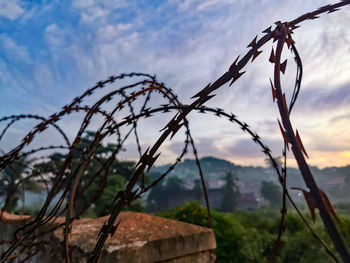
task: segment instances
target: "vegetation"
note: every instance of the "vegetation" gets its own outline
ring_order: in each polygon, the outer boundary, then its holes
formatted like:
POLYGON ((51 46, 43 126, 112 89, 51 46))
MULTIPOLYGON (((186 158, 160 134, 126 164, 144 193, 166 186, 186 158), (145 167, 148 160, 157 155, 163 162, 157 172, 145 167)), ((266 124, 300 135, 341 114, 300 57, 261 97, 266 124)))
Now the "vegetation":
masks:
POLYGON ((176 176, 172 176, 163 181, 159 183, 151 189, 149 194, 147 198, 147 205, 148 211, 154 212, 155 211, 162 211, 168 209, 172 206, 170 204, 172 197, 173 199, 177 196, 182 194, 186 191, 184 187, 184 182, 180 178, 176 176))
MULTIPOLYGON (((131 161, 120 161, 115 159, 110 167, 105 186, 102 190, 101 195, 97 199, 92 202, 91 208, 87 211, 87 215, 94 217, 107 215, 112 207, 111 199, 112 201, 118 191, 124 189, 126 183, 134 171, 135 163, 131 161)), ((103 164, 116 148, 116 144, 108 144, 106 145, 101 145, 96 152, 96 158, 91 161, 87 170, 82 178, 79 189, 86 187, 86 191, 82 193, 76 205, 75 209, 82 209, 92 196, 101 190, 99 184, 102 184, 104 179, 102 175, 100 180, 90 183, 90 179, 96 174, 103 164)), ((47 157, 45 161, 34 164, 30 174, 37 174, 41 173, 45 178, 51 178, 52 183, 61 166, 67 157, 64 153, 55 152, 47 157)), ((0 190, 7 196, 19 179, 25 175, 25 165, 20 163, 5 168, 1 173, 0 182, 0 190)), ((73 170, 79 165, 82 150, 89 146, 94 139, 95 133, 87 131, 82 139, 77 151, 72 160, 71 170, 73 170)), ((6 211, 12 212, 16 212, 20 209, 17 205, 21 196, 16 192, 8 203, 6 211)), ((39 192, 44 189, 40 186, 37 181, 26 180, 25 189, 32 192, 39 192)), ((123 210, 128 210, 145 211, 145 206, 141 200, 137 200, 123 210)), ((24 211, 26 213, 33 214, 40 210, 37 206, 30 207, 26 207, 24 211)), ((22 163, 30 161, 23 159, 22 163)), ((56 194, 60 193, 57 190, 56 194)), ((148 178, 146 175, 146 182, 148 178)))
MULTIPOLYGON (((185 201, 194 200, 204 203, 204 198, 201 180, 195 180, 191 189, 186 189, 184 181, 175 175, 167 177, 164 181, 159 183, 151 189, 147 199, 147 208, 149 212, 158 212, 167 210, 184 203, 185 201)), ((214 207, 218 210, 227 212, 231 212, 235 210, 239 202, 240 196, 240 192, 237 183, 237 178, 235 174, 229 172, 226 174, 225 183, 222 187, 211 192, 209 198, 218 199, 218 203, 214 207)), ((151 173, 150 178, 152 179, 157 176, 151 173)), ((207 186, 207 190, 214 190, 210 189, 207 186)))
MULTIPOLYGON (((261 210, 257 212, 247 212, 223 213, 212 211, 212 215, 213 223, 212 227, 216 237, 217 245, 216 254, 218 263, 251 262, 265 262, 272 250, 279 226, 280 216, 277 210, 261 210)), ((315 240, 298 215, 292 212, 288 212, 286 219, 286 227, 285 232, 282 238, 282 245, 278 253, 277 262, 292 263, 302 263, 317 262, 324 263, 333 261, 326 253, 323 247, 315 240)), ((207 227, 207 210, 197 202, 190 202, 169 211, 157 214, 160 216, 194 224, 207 227)), ((326 242, 333 252, 335 247, 333 247, 320 220, 313 226, 315 231, 326 242)), ((343 217, 341 221, 340 227, 345 239, 350 243, 350 218, 343 217)), ((310 218, 306 216, 310 222, 310 218)))
MULTIPOLYGON (((261 195, 270 203, 272 210, 260 210, 256 212, 247 212, 241 211, 233 213, 224 213, 212 210, 212 227, 216 236, 217 244, 216 254, 218 262, 265 262, 267 257, 271 254, 279 226, 280 214, 276 211, 280 207, 281 191, 279 186, 270 181, 263 181, 261 185, 261 195)), ((316 241, 297 215, 289 212, 286 218, 286 229, 282 239, 282 245, 278 253, 277 262, 332 262, 320 244, 316 241)), ((111 166, 106 185, 103 190, 99 199, 94 202, 92 207, 86 215, 94 217, 105 215, 110 209, 110 201, 115 197, 115 193, 124 187, 135 166, 133 162, 115 160, 111 166)), ((147 210, 156 211, 167 209, 173 197, 177 195, 186 193, 185 182, 179 177, 171 175, 150 190, 147 200, 148 205, 147 210)), ((197 202, 193 201, 158 215, 202 226, 207 226, 207 210, 197 202)), ((222 211, 234 211, 240 194, 236 184, 237 176, 233 173, 226 173, 224 179, 226 183, 221 190, 223 194, 222 211)), ((60 153, 49 154, 47 161, 35 164, 31 172, 40 172, 47 176, 55 174, 66 156, 60 153)), ((9 168, 2 171, 0 185, 4 191, 14 185, 19 176, 29 176, 27 172, 20 163, 13 166, 16 172, 9 168)), ((87 173, 82 182, 81 187, 85 186, 88 182, 88 178, 98 170, 102 162, 109 156, 116 146, 111 144, 99 147, 98 158, 92 161, 87 173)), ((349 209, 348 202, 336 206, 343 216, 339 227, 346 239, 350 241, 350 220, 347 216, 349 209)), ((334 249, 319 219, 314 227, 316 232, 328 245, 334 253, 334 249)), ((200 180, 195 180, 192 198, 199 200, 202 196, 202 189, 200 180)), ((81 200, 87 201, 89 196, 93 194, 99 189, 97 183, 91 183, 81 200)), ((139 200, 130 205, 127 210, 145 211, 145 204, 139 200)), ((26 190, 37 191, 41 189, 38 182, 28 180, 26 184, 26 190)), ((16 203, 22 196, 15 194, 6 211, 16 211, 16 203)), ((79 148, 86 147, 93 137, 93 133, 86 133, 79 148)), ((78 152, 73 161, 73 165, 77 165, 80 157, 78 152)), ((155 179, 161 174, 151 173, 150 179, 155 179)), ((23 158, 22 162, 30 162, 23 158)), ((78 206, 83 206, 81 202, 78 206)))
POLYGON ((24 179, 22 178, 28 177, 29 173, 25 168, 32 161, 25 158, 20 158, 18 161, 0 171, 0 204, 4 204, 7 199, 5 211, 10 212, 15 212, 17 208, 17 204, 20 199, 23 203, 25 202, 24 197, 24 191, 28 190, 34 192, 39 192, 43 189, 38 182, 30 179, 22 181, 24 182, 18 190, 18 183, 24 179))
MULTIPOLYGON (((344 262, 350 262, 350 256, 334 222, 330 215, 332 210, 325 193, 319 190, 304 156, 308 156, 297 130, 293 129, 290 119, 290 114, 299 94, 303 70, 301 60, 292 37, 293 30, 303 21, 318 18, 321 13, 332 13, 350 2, 343 1, 332 5, 327 5, 286 23, 276 22, 274 28, 270 27, 263 31, 264 35, 260 38, 255 37, 248 46, 249 50, 246 54, 238 57, 224 74, 193 96, 193 101, 188 105, 182 104, 177 96, 162 83, 157 82, 155 76, 141 73, 123 74, 101 81, 48 118, 26 114, 1 118, 2 121, 10 121, 3 131, 2 136, 15 121, 28 118, 41 119, 40 123, 29 132, 18 145, 0 158, 0 169, 11 167, 21 154, 29 154, 62 146, 50 146, 30 150, 33 139, 52 125, 63 135, 71 155, 56 154, 49 156, 50 160, 33 168, 39 176, 50 178, 55 181, 50 193, 58 193, 63 190, 62 198, 68 200, 66 206, 66 223, 64 235, 65 260, 69 263, 69 233, 72 226, 71 215, 83 215, 85 204, 98 201, 90 196, 102 197, 106 195, 104 202, 111 203, 112 193, 118 192, 119 201, 114 205, 107 223, 102 227, 93 251, 89 257, 89 262, 97 262, 100 258, 103 246, 109 235, 114 233, 118 216, 122 209, 135 198, 134 189, 140 185, 140 180, 144 181, 144 171, 150 169, 158 158, 160 148, 168 137, 172 138, 183 126, 187 129, 185 145, 175 164, 187 153, 187 147, 190 143, 198 165, 198 157, 192 136, 187 125, 187 115, 194 111, 202 113, 210 112, 240 126, 272 161, 274 167, 277 167, 269 147, 263 143, 259 135, 252 130, 245 122, 238 120, 234 114, 230 114, 219 108, 210 108, 202 105, 214 96, 214 92, 230 81, 230 86, 241 77, 248 62, 252 62, 262 51, 263 46, 271 40, 278 43, 272 49, 269 61, 274 64, 274 77, 270 79, 273 101, 277 103, 281 119, 279 123, 285 146, 291 145, 300 172, 308 189, 308 205, 317 207, 330 237, 319 225, 315 226, 317 234, 328 243, 330 238, 344 262), (139 118, 147 118, 158 112, 168 112, 172 110, 179 111, 162 130, 162 134, 158 138, 142 155, 135 171, 127 166, 125 175, 113 152, 128 138, 129 133, 121 137, 119 128, 132 124, 138 148, 141 156, 141 148, 137 133, 137 122, 139 118), (289 104, 281 85, 281 74, 285 73, 287 61, 281 62, 282 50, 286 47, 292 51, 297 67, 296 79, 292 98, 289 104), (86 112, 86 114, 72 145, 64 133, 56 124, 60 119, 74 112, 86 112), (141 77, 145 79, 116 89, 102 96, 91 106, 83 106, 82 101, 96 90, 126 77, 141 77), (84 146, 84 139, 79 146, 80 140, 96 113, 103 115, 104 119, 96 134, 87 133, 85 142, 95 141, 84 146), (153 91, 160 93, 168 102, 157 108, 146 106, 153 91), (99 147, 98 143, 112 135, 118 135, 120 144, 99 147), (135 101, 141 96, 147 96, 140 112, 135 114, 135 101), (130 109, 129 114, 122 119, 114 117, 128 105, 130 109), (106 191, 106 185, 112 186, 111 191, 106 191)), ((279 218, 258 216, 249 214, 225 214, 213 212, 213 226, 218 242, 218 262, 261 262, 270 255, 276 229, 285 230, 286 234, 282 238, 282 249, 278 251, 278 262, 325 262, 329 260, 324 251, 299 222, 293 214, 289 214, 286 219, 286 230, 283 223, 279 226, 279 218)), ((36 247, 27 245, 37 243, 38 235, 36 230, 59 215, 62 202, 57 203, 58 207, 49 218, 44 218, 44 212, 52 200, 49 198, 42 211, 36 218, 33 225, 27 224, 20 231, 21 237, 9 247, 1 257, 1 262, 16 256, 11 253, 18 249, 19 243, 25 244, 25 249, 36 247)), ((202 225, 207 213, 196 203, 191 203, 168 212, 170 217, 202 225)), ((274 207, 278 205, 272 202, 277 199, 278 190, 271 183, 263 182, 262 193, 274 207)), ((10 171, 1 174, 2 178, 7 176, 10 180, 3 180, 3 186, 15 185, 19 177, 13 174, 11 179, 10 171)), ((347 239, 349 230, 348 220, 342 219, 343 223, 339 226, 347 239)), ((284 170, 275 170, 282 185, 286 185, 284 170)), ((110 206, 94 211, 100 215, 108 212, 110 206)), ((166 182, 163 186, 168 188, 174 184, 166 182)), ((328 181, 324 185, 335 185, 328 181)), ((270 180, 267 176, 261 177, 265 180, 270 180)), ((260 174, 262 169, 256 169, 260 174)), ((232 184, 225 184, 231 188, 232 184)), ((331 243, 330 248, 334 250, 331 243)))

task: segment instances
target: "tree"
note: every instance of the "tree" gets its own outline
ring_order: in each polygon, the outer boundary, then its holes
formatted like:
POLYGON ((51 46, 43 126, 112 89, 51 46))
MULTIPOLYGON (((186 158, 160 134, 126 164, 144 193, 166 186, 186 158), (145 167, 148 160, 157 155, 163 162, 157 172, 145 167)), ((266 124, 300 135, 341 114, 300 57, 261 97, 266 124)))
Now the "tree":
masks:
POLYGON ((182 192, 184 189, 184 181, 177 176, 172 176, 167 178, 164 185, 165 187, 166 192, 170 193, 168 194, 171 195, 175 195, 182 192))
POLYGON ((262 197, 268 201, 270 202, 271 207, 276 208, 280 206, 281 204, 282 196, 282 192, 280 186, 270 181, 262 181, 260 192, 262 197))
POLYGON ((147 199, 148 209, 151 212, 159 211, 163 211, 168 209, 176 203, 181 198, 177 199, 185 191, 184 186, 184 182, 179 177, 175 176, 170 176, 164 182, 160 182, 151 189, 147 199), (169 198, 174 198, 173 201, 169 198))
POLYGON ((158 211, 165 210, 169 207, 168 198, 165 187, 164 187, 162 182, 159 182, 158 184, 151 188, 151 189, 147 198, 147 208, 149 212, 153 212, 158 211))
MULTIPOLYGON (((117 145, 108 143, 110 144, 105 145, 101 144, 94 154, 94 158, 92 158, 88 166, 85 170, 78 186, 77 193, 78 198, 75 204, 75 210, 80 211, 90 202, 91 198, 95 196, 97 200, 93 200, 93 210, 97 216, 102 216, 107 214, 111 208, 113 199, 120 190, 124 189, 126 183, 132 175, 134 173, 135 163, 131 161, 120 161, 116 159, 113 160, 107 172, 107 180, 105 177, 103 172, 96 176, 99 170, 104 169, 104 165, 116 149, 117 145), (99 191, 100 194, 98 198, 99 191)), ((67 155, 60 153, 54 153, 48 157, 48 161, 39 163, 35 165, 35 169, 45 175, 53 180, 67 157, 67 155)), ((62 187, 68 183, 67 179, 70 172, 75 170, 83 156, 82 154, 84 150, 92 144, 96 134, 90 131, 87 131, 82 138, 80 143, 74 155, 71 165, 65 175, 63 180, 62 187)), ((135 201, 127 208, 131 210, 145 210, 141 202, 142 201, 135 201)), ((145 175, 145 181, 148 182, 148 177, 145 175)))
POLYGON ((225 177, 226 184, 222 187, 222 193, 223 195, 222 199, 221 206, 222 211, 229 212, 231 212, 235 210, 237 206, 240 196, 240 192, 236 182, 238 180, 235 174, 228 172, 225 177))
POLYGON ((0 196, 3 200, 2 205, 6 203, 5 211, 9 212, 13 212, 16 210, 18 201, 22 198, 24 203, 24 191, 29 190, 27 191, 38 192, 42 189, 38 183, 38 182, 30 178, 26 179, 28 176, 27 166, 33 161, 25 158, 21 158, 10 165, 9 165, 0 171, 0 196))

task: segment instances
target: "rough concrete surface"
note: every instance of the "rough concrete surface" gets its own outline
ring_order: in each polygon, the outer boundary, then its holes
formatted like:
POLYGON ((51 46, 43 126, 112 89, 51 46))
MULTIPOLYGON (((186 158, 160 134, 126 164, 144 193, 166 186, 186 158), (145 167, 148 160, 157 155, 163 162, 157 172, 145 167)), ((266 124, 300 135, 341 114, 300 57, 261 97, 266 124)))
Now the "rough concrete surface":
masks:
MULTIPOLYGON (((201 262, 205 263, 214 262, 215 257, 213 252, 216 247, 216 243, 213 231, 210 229, 190 224, 136 212, 122 212, 118 218, 120 224, 114 236, 108 238, 105 244, 101 259, 101 262, 164 262, 175 263, 190 262, 197 263, 201 262)), ((81 219, 74 221, 71 233, 69 239, 70 250, 72 257, 72 262, 86 262, 87 256, 94 248, 98 234, 102 226, 108 218, 108 216, 93 219, 87 218, 81 219)), ((63 229, 61 228, 44 238, 51 243, 51 249, 46 249, 41 254, 34 262, 53 262, 48 259, 55 258, 56 262, 64 261, 62 251, 63 229)), ((11 215, 4 212, 1 222, 1 238, 8 240, 16 227, 22 224, 31 217, 25 216, 11 215)), ((57 221, 64 222, 63 218, 57 221)))

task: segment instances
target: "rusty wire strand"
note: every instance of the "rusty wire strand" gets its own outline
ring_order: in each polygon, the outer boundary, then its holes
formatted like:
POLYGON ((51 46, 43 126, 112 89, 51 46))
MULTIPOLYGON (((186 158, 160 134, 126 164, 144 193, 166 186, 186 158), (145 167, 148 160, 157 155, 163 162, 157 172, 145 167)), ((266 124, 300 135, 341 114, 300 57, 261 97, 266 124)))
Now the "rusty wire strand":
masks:
MULTIPOLYGON (((108 222, 101 230, 101 234, 93 252, 88 262, 97 262, 104 243, 110 233, 114 233, 115 229, 114 224, 126 199, 134 194, 132 190, 138 178, 143 172, 147 165, 149 170, 157 156, 155 155, 160 146, 170 134, 174 135, 183 124, 181 121, 192 111, 194 107, 202 104, 211 99, 214 95, 208 95, 232 79, 231 84, 235 82, 243 73, 239 71, 247 64, 251 57, 255 56, 256 53, 260 47, 273 37, 274 39, 278 39, 281 35, 279 31, 279 24, 277 23, 276 29, 272 32, 269 27, 266 35, 253 45, 252 48, 237 64, 235 62, 230 68, 230 70, 223 75, 212 84, 210 84, 197 94, 193 98, 199 97, 194 102, 185 109, 184 109, 180 115, 174 117, 165 128, 165 130, 153 147, 142 156, 140 160, 140 165, 129 182, 124 193, 124 198, 121 198, 115 206, 108 220, 108 222)), ((308 14, 291 22, 291 25, 294 26, 298 23, 307 19, 315 18, 315 14, 321 13, 334 10, 334 6, 341 6, 350 3, 349 1, 343 1, 345 2, 334 5, 330 5, 317 11, 308 14)), ((276 72, 274 80, 276 85, 276 80, 279 76, 276 72)), ((280 68, 278 68, 279 73, 280 68)))
MULTIPOLYGON (((155 77, 148 74, 138 73, 123 74, 101 81, 68 104, 61 111, 46 118, 20 115, 1 118, 0 121, 10 121, 0 135, 0 140, 15 121, 28 118, 40 119, 42 122, 26 135, 21 144, 0 157, 0 169, 8 167, 18 159, 27 155, 55 148, 41 147, 35 150, 24 151, 37 135, 52 125, 59 130, 56 123, 66 115, 81 111, 86 114, 78 132, 73 141, 68 147, 68 153, 56 176, 42 208, 33 220, 18 229, 14 242, 1 257, 1 262, 5 262, 20 245, 30 249, 30 244, 39 236, 64 226, 64 233, 65 261, 69 262, 69 234, 73 220, 77 219, 100 195, 107 181, 110 167, 130 133, 134 130, 140 160, 135 169, 124 190, 117 193, 109 219, 102 227, 94 250, 89 256, 89 262, 98 262, 105 241, 109 235, 113 235, 117 227, 115 223, 122 208, 127 205, 157 184, 178 164, 187 152, 188 144, 191 144, 201 178, 209 216, 210 212, 209 202, 206 194, 205 183, 193 138, 188 127, 187 115, 193 111, 214 113, 218 117, 224 116, 231 122, 238 124, 242 130, 250 135, 251 139, 261 147, 263 153, 269 157, 281 184, 283 188, 283 200, 281 221, 276 241, 277 245, 283 232, 286 209, 285 202, 289 199, 306 225, 332 258, 337 259, 303 218, 300 212, 289 195, 286 185, 287 168, 286 157, 286 149, 283 153, 285 163, 280 171, 275 160, 271 155, 270 150, 261 140, 259 136, 251 130, 247 124, 238 120, 235 115, 226 113, 222 110, 203 106, 207 101, 214 97, 213 92, 229 81, 233 84, 244 72, 241 71, 252 57, 252 61, 261 53, 260 48, 272 39, 278 42, 275 59, 275 68, 274 85, 277 95, 277 102, 282 116, 282 122, 289 136, 293 136, 293 131, 285 127, 299 92, 302 74, 302 68, 301 61, 290 34, 303 21, 317 18, 318 14, 335 12, 342 6, 349 5, 350 1, 343 1, 337 4, 324 6, 317 10, 306 14, 290 22, 283 23, 277 22, 274 31, 270 27, 262 32, 266 34, 258 40, 254 39, 250 45, 250 49, 240 60, 236 60, 225 73, 212 84, 208 85, 193 97, 194 101, 191 105, 182 105, 175 94, 162 83, 158 83, 155 77), (182 127, 186 128, 185 146, 179 156, 166 172, 147 186, 144 185, 144 170, 150 170, 159 155, 157 152, 165 140, 170 136, 170 140, 182 127), (175 109, 176 114, 164 128, 161 135, 154 145, 142 153, 137 130, 137 121, 141 118, 149 118, 154 113, 168 112, 175 109), (279 79, 280 71, 284 64, 280 62, 280 55, 287 38, 294 54, 298 69, 292 99, 288 108, 284 108, 279 79), (89 179, 88 185, 93 182, 99 180, 97 193, 91 197, 81 210, 72 215, 76 198, 85 191, 88 187, 81 188, 79 183, 82 176, 92 160, 97 160, 101 166, 96 175, 96 179, 89 179), (88 147, 82 150, 82 158, 75 168, 72 163, 74 155, 77 151, 83 135, 89 126, 91 119, 97 113, 102 113, 105 119, 102 125, 98 129, 92 142, 88 147), (101 89, 108 84, 113 84, 119 79, 141 77, 145 79, 107 93, 92 106, 81 106, 82 101, 97 89, 101 89), (110 157, 103 163, 95 154, 104 139, 114 134, 118 135, 118 144, 110 157), (157 108, 146 108, 152 92, 159 92, 169 103, 157 108), (123 97, 110 112, 102 111, 101 106, 114 99, 117 95, 123 97), (130 114, 120 121, 114 120, 114 115, 123 109, 128 104, 130 114), (134 109, 132 102, 147 94, 142 107, 137 114, 134 109), (45 215, 54 197, 61 189, 63 192, 59 200, 46 216, 45 215), (52 227, 52 223, 63 213, 67 214, 65 222, 52 227), (129 125, 133 126, 122 140, 119 128, 129 125), (67 199, 66 207, 61 209, 63 202, 67 199), (141 186, 137 185, 141 177, 141 186), (127 93, 131 89, 136 90, 127 93)), ((347 250, 336 240, 334 243, 344 261, 347 262, 347 250)), ((337 233, 326 219, 325 225, 333 240, 337 233)), ((322 218, 329 216, 328 212, 322 209, 322 204, 318 202, 316 207, 320 208, 322 218)), ((294 140, 292 148, 300 149, 294 140)), ((305 179, 305 167, 301 167, 301 171, 305 179)), ((298 155, 294 157, 299 161, 302 156, 298 155)), ((309 187, 314 195, 314 190, 309 187)), ((276 244, 276 254, 278 248, 276 244)))

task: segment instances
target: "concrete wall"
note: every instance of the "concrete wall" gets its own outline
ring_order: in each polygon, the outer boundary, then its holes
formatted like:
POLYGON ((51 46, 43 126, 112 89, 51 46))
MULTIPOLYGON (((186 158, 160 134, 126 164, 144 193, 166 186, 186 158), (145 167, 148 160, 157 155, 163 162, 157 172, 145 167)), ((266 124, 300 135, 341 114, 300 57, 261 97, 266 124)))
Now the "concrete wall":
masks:
MULTIPOLYGON (((119 215, 120 224, 114 236, 107 239, 101 258, 101 262, 146 262, 158 262, 181 263, 185 262, 202 263, 209 263, 215 261, 215 257, 214 252, 216 245, 214 234, 211 229, 176 221, 135 212, 124 212, 119 215)), ((102 217, 94 219, 84 218, 74 222, 69 241, 72 258, 72 262, 86 262, 87 256, 93 250, 100 228, 108 217, 102 217)), ((43 237, 41 240, 48 242, 48 245, 41 245, 39 253, 26 262, 34 263, 39 262, 53 262, 52 258, 57 262, 64 262, 62 245, 63 243, 63 229, 59 229, 43 237)), ((5 214, 0 222, 0 253, 2 254, 8 246, 8 241, 12 240, 14 231, 21 225, 30 219, 26 216, 20 216, 5 214)), ((15 259, 11 262, 18 262, 23 256, 15 259)), ((57 220, 61 222, 63 219, 57 220)))

